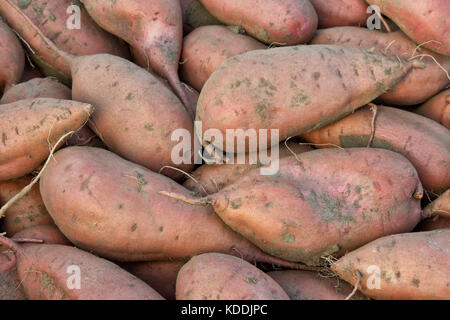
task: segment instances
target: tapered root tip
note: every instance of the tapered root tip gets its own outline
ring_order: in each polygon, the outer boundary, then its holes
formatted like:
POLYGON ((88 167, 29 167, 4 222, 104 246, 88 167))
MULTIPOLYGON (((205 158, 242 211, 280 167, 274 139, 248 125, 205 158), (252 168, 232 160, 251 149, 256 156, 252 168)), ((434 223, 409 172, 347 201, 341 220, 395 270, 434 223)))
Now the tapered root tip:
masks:
POLYGON ((190 198, 180 194, 164 191, 159 191, 158 194, 177 200, 181 201, 187 204, 198 206, 206 206, 210 204, 208 198, 197 198, 199 199, 194 198, 190 198))

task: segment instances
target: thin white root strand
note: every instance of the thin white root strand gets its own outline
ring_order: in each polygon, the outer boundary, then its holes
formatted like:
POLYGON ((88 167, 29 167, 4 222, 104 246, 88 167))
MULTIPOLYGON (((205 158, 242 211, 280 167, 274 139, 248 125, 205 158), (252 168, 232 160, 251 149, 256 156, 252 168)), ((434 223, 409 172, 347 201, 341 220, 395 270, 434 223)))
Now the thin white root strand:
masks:
POLYGON ((396 40, 392 40, 387 46, 384 51, 385 54, 387 54, 387 50, 394 44, 396 40))
POLYGON ((389 26, 383 17, 380 12, 377 11, 377 14, 382 22, 384 26, 388 32, 389 33, 391 33, 392 32, 389 26))
POLYGON ((167 168, 172 169, 179 172, 184 174, 185 175, 189 178, 191 179, 202 188, 205 194, 208 195, 208 193, 203 185, 190 174, 178 168, 170 166, 164 166, 159 170, 159 174, 160 173, 165 169, 167 168))
POLYGON ((375 128, 377 113, 378 110, 376 105, 371 103, 369 103, 370 109, 373 113, 373 115, 371 125, 371 133, 367 146, 367 148, 370 148, 375 136, 375 128))
POLYGON ((439 68, 443 70, 449 80, 450 80, 450 75, 449 73, 432 55, 424 54, 421 54, 414 56, 409 59, 410 61, 417 58, 429 57, 430 58, 439 66, 439 68))
POLYGON ((61 137, 56 143, 51 150, 49 155, 43 167, 40 171, 38 175, 34 177, 30 184, 25 187, 17 194, 6 203, 0 210, 0 218, 2 218, 5 214, 8 209, 15 203, 27 194, 38 181, 48 166, 50 162, 53 157, 53 155, 56 150, 66 139, 74 133, 74 131, 70 131, 61 137))
POLYGON ((287 143, 292 137, 293 136, 289 137, 284 141, 284 143, 285 145, 288 150, 295 158, 300 164, 301 162, 296 153, 289 147, 287 143))
POLYGON ((358 271, 357 270, 358 276, 358 278, 353 290, 345 299, 346 300, 350 300, 355 294, 359 286, 362 276, 360 272, 358 271))
POLYGON ((441 42, 434 40, 430 40, 428 41, 427 41, 418 45, 417 45, 412 54, 412 58, 414 56, 417 51, 418 50, 424 45, 428 44, 429 43, 434 42, 438 44, 442 44, 441 42))

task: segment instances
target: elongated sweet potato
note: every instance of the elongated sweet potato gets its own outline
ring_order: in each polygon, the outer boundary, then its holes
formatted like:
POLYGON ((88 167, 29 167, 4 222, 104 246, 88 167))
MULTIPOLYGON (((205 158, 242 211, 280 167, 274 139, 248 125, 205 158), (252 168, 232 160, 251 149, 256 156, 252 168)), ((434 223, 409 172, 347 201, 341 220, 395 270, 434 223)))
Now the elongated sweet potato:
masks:
MULTIPOLYGON (((91 128, 102 140, 110 150, 132 161, 157 171, 166 165, 171 165, 186 171, 192 171, 193 163, 175 165, 172 160, 172 149, 179 142, 171 141, 171 134, 178 129, 189 132, 193 142, 193 123, 188 113, 176 96, 149 72, 122 58, 107 54, 99 54, 77 57, 62 51, 40 31, 36 29, 36 37, 45 48, 54 55, 54 59, 63 60, 70 65, 72 73, 72 96, 73 100, 88 102, 95 105, 96 111, 93 115, 89 124, 91 128)), ((22 16, 24 22, 32 26, 32 22, 20 11, 16 11, 22 16)), ((169 171, 174 178, 183 176, 178 172, 169 171)))
POLYGON ((21 177, 31 172, 39 166, 49 155, 51 147, 66 133, 70 131, 76 131, 86 123, 93 111, 92 105, 73 101, 47 98, 39 98, 18 101, 10 104, 0 105, 1 140, 0 147, 0 180, 7 180, 21 177))
MULTIPOLYGON (((11 236, 25 229, 38 225, 54 225, 53 221, 46 209, 41 197, 38 185, 35 185, 26 195, 13 204, 11 208, 7 210, 3 219, 3 230, 8 234, 6 235, 11 236)), ((32 177, 28 176, 16 180, 0 181, 0 207, 3 205, 17 194, 25 187, 31 183, 32 177)))
POLYGON ((269 276, 251 264, 239 258, 225 254, 215 253, 206 253, 193 258, 183 266, 179 272, 176 285, 176 294, 177 300, 289 300, 288 296, 278 284, 269 276))
POLYGON ((251 261, 255 260, 269 263, 291 265, 279 259, 266 255, 243 238, 229 229, 209 208, 193 207, 157 194, 161 189, 181 193, 188 197, 189 191, 168 178, 125 160, 110 152, 102 149, 83 147, 70 147, 57 152, 55 156, 56 161, 52 161, 40 180, 41 193, 45 204, 56 224, 66 237, 77 246, 113 260, 122 261, 141 261, 179 259, 187 259, 193 255, 208 252, 221 252, 240 255, 251 261))
MULTIPOLYGON (((347 283, 338 279, 326 278, 315 272, 307 271, 297 271, 289 270, 287 271, 277 271, 269 272, 268 275, 274 279, 283 289, 289 296, 291 300, 344 300, 352 292, 353 288, 347 283)), ((360 292, 356 292, 356 294, 350 299, 355 300, 362 300, 366 298, 360 292)))
MULTIPOLYGON (((324 45, 313 45, 252 51, 230 58, 217 69, 205 85, 200 95, 197 108, 197 120, 202 121, 202 132, 211 128, 218 129, 224 136, 224 145, 214 140, 212 144, 219 149, 234 152, 223 147, 226 143, 226 129, 250 129, 255 130, 268 129, 270 138, 272 129, 278 130, 280 140, 316 129, 338 120, 358 108, 370 102, 393 86, 406 75, 411 68, 411 64, 402 61, 393 56, 388 56, 379 51, 372 51, 359 48, 324 45)), ((275 144, 279 141, 270 141, 268 145, 275 144)))
POLYGON ((20 286, 20 281, 18 277, 16 268, 15 263, 15 257, 12 253, 2 252, 4 248, 0 245, 0 300, 26 300, 23 292, 20 286))
MULTIPOLYGON (((55 225, 36 225, 16 233, 12 238, 12 240, 23 239, 41 240, 45 244, 50 244, 72 246, 71 242, 63 235, 55 225)), ((28 245, 26 242, 22 245, 28 245)))
MULTIPOLYGON (((448 84, 450 80, 441 67, 450 72, 450 57, 437 54, 429 50, 418 48, 416 44, 412 41, 401 31, 386 33, 378 31, 355 27, 337 27, 327 29, 319 30, 311 42, 313 44, 321 44, 351 46, 355 46, 368 49, 374 48, 404 59, 409 59, 414 56, 419 56, 422 58, 417 63, 423 63, 422 68, 416 68, 386 93, 379 97, 377 101, 390 105, 413 105, 422 103, 439 92, 448 84), (426 58, 420 55, 429 55, 426 58), (434 57, 435 61, 429 56, 434 57)), ((386 69, 385 72, 390 73, 391 69, 386 69)))
POLYGON ((122 264, 121 267, 142 280, 157 291, 164 297, 169 300, 175 300, 176 283, 178 272, 185 263, 184 261, 153 261, 151 262, 135 262, 122 264))
POLYGON ((450 229, 450 217, 440 216, 434 216, 434 217, 426 219, 425 219, 419 224, 418 229, 418 230, 423 231, 432 231, 442 229, 450 229))
POLYGON ((300 261, 309 265, 319 265, 322 257, 330 255, 338 256, 385 235, 411 231, 420 220, 421 216, 420 200, 416 199, 422 196, 421 184, 416 171, 407 159, 397 153, 380 149, 355 148, 346 150, 336 149, 316 150, 281 159, 279 163, 279 173, 271 176, 260 175, 260 170, 254 170, 219 192, 204 198, 196 199, 165 192, 159 193, 192 204, 211 204, 218 216, 230 227, 269 254, 290 261, 300 261))
POLYGON ((19 82, 24 71, 25 63, 25 57, 23 49, 19 40, 6 23, 4 23, 0 16, 0 88, 0 92, 7 92, 11 86, 19 82))
POLYGON ((0 242, 15 251, 19 277, 26 296, 31 300, 96 300, 100 299, 107 300, 160 300, 164 299, 157 292, 142 281, 130 274, 113 263, 71 246, 45 244, 21 246, 9 239, 0 236, 0 242), (69 278, 75 274, 80 277, 79 288, 76 280, 69 278))
POLYGON ((185 37, 183 44, 182 59, 183 63, 181 69, 182 77, 185 81, 196 89, 200 91, 213 72, 227 59, 233 56, 253 50, 266 49, 265 45, 246 35, 238 34, 223 26, 204 26, 195 30, 185 37))
POLYGON ((215 25, 223 25, 220 21, 209 13, 200 2, 199 0, 180 0, 182 12, 183 20, 184 24, 192 28, 197 28, 202 26, 215 25))
POLYGON ((318 16, 318 24, 319 28, 327 28, 339 26, 365 26, 368 18, 367 10, 368 4, 363 0, 310 0, 316 11, 318 16))
POLYGON ((332 265, 332 269, 344 280, 355 285, 359 276, 361 278, 359 289, 366 295, 375 299, 443 299, 448 300, 450 296, 450 290, 448 284, 448 271, 450 267, 450 229, 436 231, 401 234, 384 237, 374 241, 346 255, 332 265))
POLYGON ((276 43, 286 45, 295 45, 308 42, 311 38, 317 28, 318 18, 313 6, 309 0, 290 0, 280 1, 276 0, 254 1, 229 0, 225 2, 221 0, 199 0, 211 14, 227 25, 236 26, 241 26, 250 35, 267 44, 276 43))
MULTIPOLYGON (((371 147, 387 149, 401 153, 410 160, 417 170, 420 178, 425 188, 439 193, 450 188, 450 137, 449 130, 443 126, 429 119, 404 110, 382 106, 378 106, 375 121, 375 133, 371 147)), ((332 144, 346 148, 361 147, 367 147, 372 131, 373 111, 366 107, 339 121, 307 134, 301 136, 308 141, 317 144, 332 144)), ((330 145, 323 146, 330 147, 330 145)))
POLYGON ((432 202, 425 207, 423 214, 423 216, 428 218, 430 217, 437 216, 441 216, 445 217, 450 218, 450 189, 445 192, 437 199, 432 202))
POLYGON ((25 82, 23 82, 14 86, 6 93, 5 93, 0 101, 0 104, 5 104, 12 103, 17 101, 26 99, 43 98, 49 98, 71 100, 72 96, 70 89, 56 80, 51 78, 35 78, 25 82))
MULTIPOLYGON (((235 157, 235 164, 230 164, 226 163, 222 164, 203 165, 194 171, 192 175, 196 181, 192 179, 187 179, 183 186, 192 191, 197 195, 206 196, 217 192, 221 190, 225 187, 233 183, 252 170, 263 165, 259 162, 252 164, 250 162, 250 156, 246 153, 245 163, 241 164, 237 163, 237 157, 235 157)), ((298 144, 291 140, 288 144, 289 150, 283 143, 279 149, 279 158, 283 158, 304 152, 312 151, 313 150, 310 146, 298 144)))
POLYGON ((448 12, 450 12, 450 2, 447 0, 423 0, 415 1, 413 5, 410 0, 365 0, 368 4, 380 6, 381 12, 395 22, 400 28, 406 34, 418 44, 423 44, 423 46, 438 53, 445 55, 450 56, 450 38, 449 33, 450 27, 450 23, 447 18, 448 12))
POLYGON ((424 104, 418 108, 414 110, 414 112, 436 121, 440 123, 449 129, 450 129, 450 89, 447 89, 432 98, 424 104))
POLYGON ((183 35, 181 6, 179 0, 117 0, 113 1, 81 0, 85 5, 90 15, 101 27, 129 43, 133 48, 137 62, 140 66, 151 69, 168 80, 176 93, 188 109, 192 109, 183 90, 182 85, 178 77, 178 69, 181 52, 183 35))
MULTIPOLYGON (((71 100, 72 96, 71 90, 63 84, 52 78, 34 78, 26 82, 21 83, 12 87, 7 93, 5 93, 0 101, 0 104, 6 104, 26 99, 41 98, 49 98, 71 100)), ((87 145, 97 136, 85 125, 76 132, 73 136, 69 137, 66 143, 68 145, 87 145)))
POLYGON ((92 21, 82 4, 77 0, 35 0, 31 1, 15 0, 5 0, 0 2, 0 13, 14 30, 15 29, 33 49, 32 57, 43 73, 48 76, 55 76, 67 83, 70 78, 70 66, 66 61, 54 59, 54 54, 35 36, 38 29, 54 41, 59 48, 75 55, 87 55, 99 53, 109 53, 129 59, 129 48, 118 39, 102 30, 99 26, 92 21), (26 23, 18 9, 32 20, 33 24, 26 23), (70 11, 71 6, 77 7, 70 11), (79 18, 79 25, 76 23, 79 18))

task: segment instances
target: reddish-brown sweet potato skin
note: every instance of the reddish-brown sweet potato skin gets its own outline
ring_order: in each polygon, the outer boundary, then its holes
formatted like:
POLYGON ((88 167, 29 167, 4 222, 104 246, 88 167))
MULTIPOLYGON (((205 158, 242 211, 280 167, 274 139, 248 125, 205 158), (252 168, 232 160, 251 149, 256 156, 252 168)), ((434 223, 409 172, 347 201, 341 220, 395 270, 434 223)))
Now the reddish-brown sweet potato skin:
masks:
MULTIPOLYGON (((393 86, 409 72, 411 65, 392 56, 388 56, 379 51, 369 51, 361 48, 323 45, 309 45, 251 51, 228 59, 215 71, 202 90, 198 103, 196 120, 202 121, 202 133, 211 128, 221 131, 226 142, 226 129, 257 130, 268 129, 268 137, 272 134, 271 129, 277 129, 280 141, 296 135, 322 127, 339 119, 368 103, 393 86), (384 71, 391 69, 389 75, 384 71)), ((224 149, 224 145, 214 142, 216 148, 230 152, 236 151, 224 149)), ((279 142, 268 139, 268 146, 279 142)))
POLYGON ((81 0, 85 5, 89 13, 102 28, 118 36, 130 44, 137 64, 144 68, 154 71, 168 80, 174 90, 183 102, 187 109, 191 108, 183 90, 182 85, 178 77, 178 69, 182 46, 183 28, 180 0, 117 0, 113 1, 81 0))
POLYGON ((316 11, 318 16, 318 24, 319 28, 327 28, 339 26, 360 26, 362 27, 366 25, 368 17, 367 10, 368 4, 363 0, 340 0, 336 1, 324 0, 310 0, 316 11))
MULTIPOLYGON (((382 106, 378 106, 375 122, 375 135, 371 146, 377 148, 383 148, 398 152, 408 158, 415 167, 425 188, 439 193, 450 188, 450 137, 449 130, 443 126, 429 119, 404 110, 382 106)), ((367 106, 353 114, 332 124, 301 136, 306 140, 316 144, 332 144, 346 148, 363 147, 367 146, 372 130, 373 113, 367 106)), ((330 145, 325 145, 319 147, 333 147, 330 145)))
POLYGON ((440 93, 435 96, 418 108, 414 110, 414 112, 438 122, 445 126, 448 129, 450 129, 450 88, 440 93))
POLYGON ((43 98, 49 98, 71 100, 72 96, 70 89, 56 80, 51 78, 34 78, 26 82, 23 82, 12 87, 8 92, 4 94, 0 101, 0 104, 5 104, 12 103, 17 101, 26 99, 43 98))
POLYGON ((423 214, 424 217, 442 216, 450 217, 450 189, 445 192, 437 199, 432 202, 425 207, 423 214))
POLYGON ((387 150, 378 149, 356 148, 343 150, 335 149, 315 150, 279 160, 279 173, 271 176, 261 176, 259 170, 254 170, 219 192, 208 197, 215 211, 226 224, 266 252, 286 260, 301 262, 310 265, 322 264, 321 257, 331 255, 338 256, 385 235, 411 231, 421 219, 420 200, 414 198, 415 194, 421 192, 421 186, 416 170, 405 157, 387 150))
MULTIPOLYGON (((274 279, 283 289, 289 296, 291 300, 343 300, 352 292, 353 288, 347 283, 334 278, 327 278, 322 276, 315 272, 307 271, 301 271, 288 270, 284 271, 277 271, 269 272, 268 275, 274 279)), ((351 299, 354 300, 363 300, 365 298, 358 290, 351 299)))
MULTIPOLYGON (((19 232, 15 234, 12 238, 13 240, 18 239, 25 239, 42 240, 44 244, 50 244, 61 245, 72 246, 71 242, 63 235, 55 225, 37 225, 30 227, 19 232)), ((23 245, 34 245, 32 244, 28 244, 24 243, 23 245)))
MULTIPOLYGON (((90 127, 102 140, 110 150, 127 159, 157 172, 164 166, 170 165, 190 173, 194 166, 193 162, 184 164, 175 164, 172 160, 172 149, 180 142, 171 140, 172 133, 178 129, 183 129, 189 133, 193 142, 193 123, 188 113, 176 96, 155 77, 147 71, 124 59, 109 55, 94 55, 75 58, 72 65, 73 73, 73 79, 72 96, 74 100, 87 102, 95 106, 95 111, 89 123, 90 127)), ((163 172, 174 178, 179 178, 183 176, 180 172, 170 171, 163 172)))
POLYGON ((440 216, 433 216, 435 217, 425 219, 419 224, 418 229, 418 230, 423 231, 432 231, 442 229, 450 229, 450 217, 440 216))
POLYGON ((267 44, 277 43, 285 45, 295 45, 308 42, 311 38, 317 28, 318 18, 313 6, 308 0, 288 0, 284 1, 272 0, 267 0, 263 1, 257 0, 246 1, 236 0, 229 0, 225 2, 221 0, 199 0, 211 14, 227 25, 243 27, 248 34, 267 44))
MULTIPOLYGON (((261 163, 254 164, 250 164, 250 156, 246 154, 245 164, 221 164, 203 165, 190 174, 195 178, 196 182, 192 179, 187 179, 183 186, 192 191, 197 195, 206 196, 217 192, 221 190, 225 187, 233 183, 252 170, 261 166, 261 163)), ((302 145, 291 141, 287 143, 289 150, 284 144, 279 147, 279 158, 283 158, 305 152, 314 150, 309 145, 302 145)))
POLYGON ((17 266, 20 281, 27 298, 31 300, 121 300, 159 300, 163 299, 157 292, 142 281, 130 274, 113 263, 76 248, 63 245, 39 244, 21 246, 15 245, 17 266), (70 283, 74 285, 69 276, 74 275, 74 266, 79 268, 79 275, 81 276, 79 289, 68 285, 70 283))
POLYGON ((23 292, 20 286, 20 279, 18 278, 17 271, 15 264, 15 257, 13 253, 1 252, 8 249, 0 245, 0 301, 5 300, 26 300, 23 292))
POLYGON ((189 191, 165 176, 153 172, 143 167, 125 160, 107 150, 85 147, 70 147, 57 152, 54 156, 57 161, 52 161, 40 180, 41 193, 45 204, 56 224, 66 237, 77 246, 113 260, 122 261, 141 261, 179 259, 186 259, 196 254, 208 252, 221 252, 240 255, 250 260, 279 263, 266 255, 243 238, 229 229, 209 208, 188 205, 158 194, 160 190, 190 195, 189 191))
POLYGON ((93 107, 88 104, 67 100, 63 100, 48 98, 39 98, 18 101, 10 104, 0 105, 1 140, 0 147, 0 180, 7 180, 21 177, 31 172, 39 166, 48 157, 51 147, 66 133, 70 131, 76 131, 86 123, 93 111, 93 107))
POLYGON ((181 73, 183 80, 200 92, 204 84, 215 70, 227 59, 233 56, 253 50, 266 49, 265 45, 250 37, 245 35, 235 33, 225 26, 205 26, 196 29, 185 37, 183 44, 181 73))
POLYGON ((0 18, 0 92, 7 92, 11 86, 19 82, 24 71, 25 63, 25 57, 23 49, 19 40, 6 23, 0 18))
POLYGON ((59 48, 67 52, 77 55, 87 55, 99 53, 108 53, 121 56, 125 58, 129 58, 129 51, 127 46, 116 38, 103 30, 96 24, 92 20, 81 3, 77 0, 36 0, 32 1, 10 0, 5 0, 0 2, 0 13, 8 22, 27 42, 33 49, 34 54, 32 55, 35 61, 41 68, 44 73, 48 70, 47 75, 57 76, 62 80, 66 81, 70 76, 70 67, 66 61, 54 59, 54 56, 49 55, 45 46, 36 35, 35 31, 37 27, 48 37, 54 41, 59 48), (77 6, 80 10, 80 28, 69 29, 67 26, 68 21, 73 22, 71 18, 75 14, 70 15, 66 12, 71 5, 77 6), (25 23, 23 17, 21 17, 17 10, 20 10, 30 18, 34 26, 25 23))
POLYGON ((448 271, 450 267, 450 255, 449 251, 450 241, 450 229, 445 229, 436 231, 401 234, 380 238, 346 255, 332 265, 332 270, 338 274, 344 280, 354 285, 358 278, 358 273, 362 276, 359 288, 366 296, 376 299, 441 299, 448 300, 450 296, 450 290, 448 284, 448 271))
POLYGON ((209 13, 200 2, 199 0, 180 0, 182 12, 185 33, 187 28, 197 28, 202 26, 215 25, 223 25, 220 21, 209 13))
POLYGON ((380 6, 381 12, 395 22, 400 28, 406 34, 418 44, 424 44, 423 46, 436 52, 445 55, 450 56, 450 35, 449 37, 450 23, 448 18, 448 12, 450 12, 450 2, 447 0, 435 0, 415 1, 413 5, 410 0, 366 0, 368 4, 380 6))
MULTIPOLYGON (((9 237, 21 231, 28 228, 39 225, 54 225, 53 221, 46 209, 41 197, 38 185, 35 185, 29 192, 15 203, 11 208, 7 210, 3 219, 3 232, 4 230, 9 237)), ((27 176, 16 180, 0 181, 0 207, 17 194, 24 188, 31 183, 32 177, 27 176)))
POLYGON ((184 261, 154 261, 150 262, 143 262, 125 263, 120 266, 143 281, 153 288, 165 298, 169 300, 175 300, 176 283, 178 272, 185 263, 184 261))
POLYGON ((194 257, 181 268, 178 275, 176 286, 176 294, 177 300, 289 300, 288 296, 278 284, 269 276, 251 264, 237 257, 216 253, 208 253, 194 257))
MULTIPOLYGON (((380 103, 390 105, 413 105, 422 103, 443 89, 449 82, 447 75, 442 69, 450 70, 450 57, 438 54, 423 48, 417 48, 417 44, 412 41, 401 31, 386 33, 379 31, 355 27, 337 27, 328 29, 318 30, 311 42, 313 44, 321 44, 351 46, 361 47, 368 49, 375 48, 392 55, 397 56, 406 60, 416 55, 426 54, 434 57, 438 64, 431 57, 425 57, 419 60, 423 65, 423 68, 416 68, 412 71, 402 80, 384 94, 377 99, 380 103)), ((391 73, 390 69, 386 68, 385 73, 391 73)))

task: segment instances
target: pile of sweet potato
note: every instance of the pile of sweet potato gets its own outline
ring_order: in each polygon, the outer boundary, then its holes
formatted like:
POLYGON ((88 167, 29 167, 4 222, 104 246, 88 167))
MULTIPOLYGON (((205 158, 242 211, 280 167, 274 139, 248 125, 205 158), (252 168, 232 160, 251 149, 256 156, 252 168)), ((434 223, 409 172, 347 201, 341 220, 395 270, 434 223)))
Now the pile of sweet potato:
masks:
POLYGON ((449 1, 363 0, 114 0, 0 0, 0 300, 161 300, 209 300, 450 299, 450 44, 449 1))

